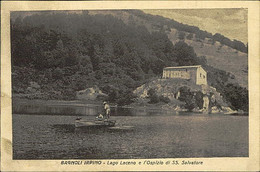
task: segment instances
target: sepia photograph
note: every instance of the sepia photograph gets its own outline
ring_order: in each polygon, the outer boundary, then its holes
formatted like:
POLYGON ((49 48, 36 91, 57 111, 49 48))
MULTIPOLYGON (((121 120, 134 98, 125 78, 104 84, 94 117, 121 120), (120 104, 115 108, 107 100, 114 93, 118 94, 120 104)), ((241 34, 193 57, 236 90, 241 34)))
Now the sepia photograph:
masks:
POLYGON ((57 2, 56 6, 49 2, 31 3, 21 2, 20 5, 5 2, 1 11, 1 92, 1 170, 12 171, 46 171, 115 171, 121 170, 125 171, 164 170, 178 171, 187 170, 199 171, 204 170, 250 170, 259 168, 259 103, 259 65, 259 43, 256 39, 259 35, 257 16, 252 20, 253 3, 238 5, 232 3, 224 5, 217 4, 215 9, 212 3, 193 4, 195 8, 179 8, 185 6, 180 2, 178 9, 172 1, 170 6, 165 2, 161 6, 151 2, 151 7, 146 8, 144 2, 140 2, 143 6, 129 2, 116 4, 96 2, 91 3, 85 2, 74 3, 68 2, 57 2), (211 4, 208 8, 205 4, 211 4))
POLYGON ((247 27, 247 9, 214 9, 212 10, 101 10, 59 11, 41 11, 11 12, 11 51, 12 75, 13 159, 114 159, 219 157, 248 157, 248 60, 247 27), (238 28, 241 34, 236 36, 238 28))

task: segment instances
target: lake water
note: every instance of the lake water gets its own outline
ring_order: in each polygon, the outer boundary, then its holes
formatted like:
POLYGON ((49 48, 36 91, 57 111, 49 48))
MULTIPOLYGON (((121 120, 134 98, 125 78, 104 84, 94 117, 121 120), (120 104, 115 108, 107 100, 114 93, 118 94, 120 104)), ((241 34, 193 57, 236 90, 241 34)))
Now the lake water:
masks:
MULTIPOLYGON (((13 159, 108 159, 167 158, 209 157, 248 157, 248 116, 234 116, 217 114, 211 115, 188 113, 179 114, 162 112, 146 113, 130 113, 131 110, 127 109, 122 113, 115 113, 118 115, 110 117, 117 122, 117 126, 105 129, 75 129, 74 124, 74 120, 79 116, 61 115, 39 115, 13 114, 13 159), (125 114, 121 117, 119 114, 125 114)), ((96 116, 80 116, 84 119, 92 119, 96 116)))

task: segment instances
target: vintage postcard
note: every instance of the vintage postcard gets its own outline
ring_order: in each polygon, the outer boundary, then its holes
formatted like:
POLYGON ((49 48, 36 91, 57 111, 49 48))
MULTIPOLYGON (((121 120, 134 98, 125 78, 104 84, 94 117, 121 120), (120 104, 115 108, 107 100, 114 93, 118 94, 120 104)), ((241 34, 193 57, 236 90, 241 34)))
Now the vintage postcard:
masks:
POLYGON ((219 171, 259 171, 259 165, 259 2, 233 1, 219 2, 203 1, 165 1, 161 2, 151 1, 94 1, 89 2, 35 1, 22 1, 18 2, 6 1, 1 3, 1 171, 8 171, 219 171))

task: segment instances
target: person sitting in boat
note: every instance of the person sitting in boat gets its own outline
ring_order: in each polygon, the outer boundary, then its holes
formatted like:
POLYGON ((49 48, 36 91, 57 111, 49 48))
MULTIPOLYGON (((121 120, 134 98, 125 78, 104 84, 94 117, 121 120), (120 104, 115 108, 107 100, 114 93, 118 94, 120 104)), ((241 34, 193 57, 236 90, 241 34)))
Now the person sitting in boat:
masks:
POLYGON ((110 112, 111 112, 109 104, 106 102, 103 103, 104 107, 105 113, 107 119, 110 118, 110 112))
POLYGON ((81 120, 83 118, 78 118, 80 117, 76 118, 77 121, 81 120))
POLYGON ((103 120, 103 116, 104 115, 100 114, 95 118, 98 120, 103 120))

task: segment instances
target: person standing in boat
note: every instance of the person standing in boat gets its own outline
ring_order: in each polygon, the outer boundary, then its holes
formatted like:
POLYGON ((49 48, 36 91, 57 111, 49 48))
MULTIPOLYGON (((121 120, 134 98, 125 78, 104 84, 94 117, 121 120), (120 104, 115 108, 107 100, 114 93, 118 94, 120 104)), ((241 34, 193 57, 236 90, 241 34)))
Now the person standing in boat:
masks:
POLYGON ((110 118, 110 114, 111 112, 109 104, 106 102, 103 103, 104 107, 105 113, 107 119, 110 118))

